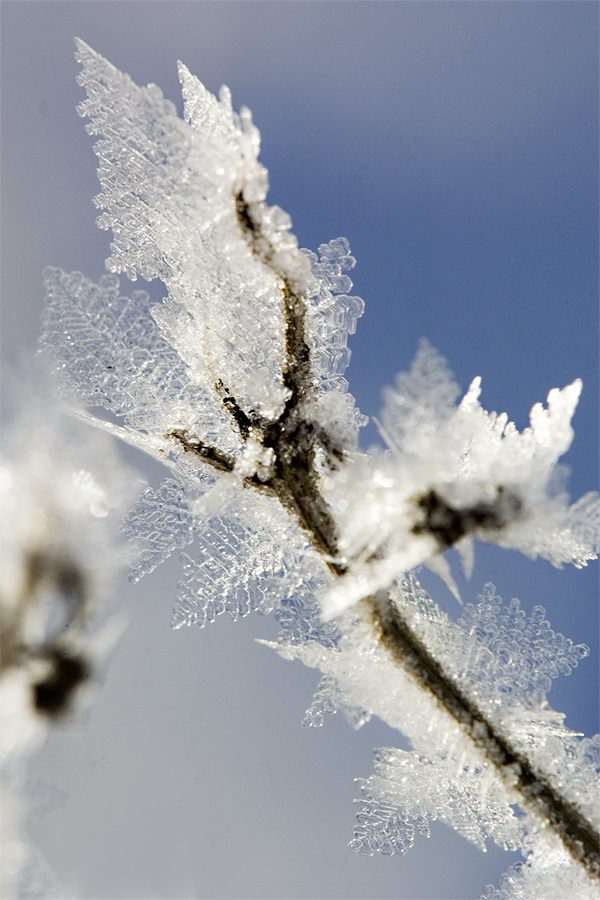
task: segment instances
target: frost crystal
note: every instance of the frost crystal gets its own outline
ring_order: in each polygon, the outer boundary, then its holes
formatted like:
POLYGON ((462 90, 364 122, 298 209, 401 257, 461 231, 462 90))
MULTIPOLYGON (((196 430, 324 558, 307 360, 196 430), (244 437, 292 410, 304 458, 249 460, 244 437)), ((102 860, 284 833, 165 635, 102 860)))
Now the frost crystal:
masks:
POLYGON ((313 702, 307 711, 302 724, 306 727, 318 727, 322 726, 325 714, 333 714, 339 711, 343 713, 346 722, 352 729, 358 729, 370 719, 370 715, 367 710, 348 704, 344 694, 335 678, 326 674, 321 680, 313 698, 313 702))
MULTIPOLYGON (((80 84, 86 88, 89 98, 78 106, 80 114, 90 119, 88 132, 102 135, 95 148, 100 160, 99 175, 103 190, 95 202, 104 211, 98 220, 100 227, 113 229, 112 254, 107 264, 112 272, 125 272, 129 277, 162 278, 170 296, 152 311, 164 337, 186 365, 190 382, 206 389, 220 408, 222 395, 213 386, 221 382, 242 408, 270 408, 272 390, 282 392, 286 323, 285 311, 286 293, 304 294, 313 297, 314 339, 319 342, 318 356, 323 377, 330 382, 346 368, 348 356, 343 333, 352 333, 357 316, 362 313, 362 300, 343 296, 334 302, 332 294, 347 290, 352 282, 339 272, 353 264, 346 242, 324 246, 315 279, 307 255, 299 252, 288 215, 264 202, 268 186, 267 172, 257 160, 261 140, 247 109, 234 114, 228 89, 223 87, 217 100, 182 64, 179 69, 185 106, 183 122, 155 85, 141 88, 79 40, 80 84), (264 372, 257 384, 256 371, 264 372)), ((334 382, 336 389, 345 392, 343 379, 334 382)))
POLYGON ((493 584, 486 584, 476 604, 467 604, 460 619, 455 623, 436 606, 414 576, 408 576, 393 593, 394 601, 418 634, 438 659, 454 669, 456 678, 493 710, 517 706, 540 710, 553 679, 561 675, 568 675, 581 659, 590 654, 587 645, 577 645, 551 629, 543 607, 535 606, 528 618, 515 597, 504 608, 493 584))
MULTIPOLYGON (((294 522, 271 501, 260 497, 249 497, 243 505, 232 503, 222 509, 220 515, 212 517, 197 526, 198 535, 193 558, 187 554, 182 555, 184 578, 180 583, 172 623, 175 628, 191 624, 203 626, 225 611, 235 620, 253 610, 266 614, 290 600, 303 585, 316 578, 319 585, 327 580, 326 570, 294 522)), ((304 612, 307 624, 312 621, 313 629, 322 630, 315 602, 312 609, 304 612)))
MULTIPOLYGON (((175 549, 185 546, 193 540, 196 520, 190 505, 190 487, 179 481, 166 478, 156 492, 151 488, 146 489, 124 520, 124 531, 132 540, 136 549, 130 580, 135 583, 144 575, 149 573, 168 558, 175 549)), ((215 479, 209 479, 210 485, 215 479)))
POLYGON ((309 251, 303 251, 311 261, 312 271, 316 281, 317 289, 312 295, 308 306, 308 326, 313 345, 313 358, 318 379, 320 419, 343 443, 348 443, 354 448, 357 428, 367 423, 367 418, 354 409, 354 399, 347 391, 348 383, 342 375, 350 360, 350 351, 347 345, 347 337, 355 332, 357 320, 364 312, 364 303, 360 297, 349 296, 343 292, 351 289, 352 281, 344 272, 354 267, 356 261, 350 254, 350 248, 346 239, 339 238, 319 247, 319 256, 309 251))
POLYGON ((498 785, 484 768, 464 766, 459 770, 455 760, 443 759, 432 761, 417 754, 394 749, 381 749, 375 753, 375 775, 365 780, 357 779, 365 799, 357 801, 357 830, 349 848, 364 855, 404 853, 412 846, 416 832, 429 837, 428 822, 439 818, 481 849, 485 851, 485 838, 489 838, 505 849, 517 849, 521 841, 521 828, 498 785))
POLYGON ((78 272, 66 274, 59 269, 47 268, 44 274, 47 297, 47 305, 42 319, 43 329, 42 345, 49 348, 56 361, 59 374, 66 387, 76 391, 85 405, 102 407, 123 418, 128 428, 161 434, 177 428, 201 433, 207 440, 218 438, 223 448, 233 453, 238 443, 222 409, 203 386, 192 382, 186 367, 174 348, 164 339, 152 318, 148 293, 135 290, 129 298, 119 294, 119 278, 114 275, 104 275, 97 286, 78 272))
POLYGON ((480 900, 572 900, 597 900, 598 892, 596 883, 592 882, 558 843, 546 835, 544 839, 532 842, 526 861, 517 863, 501 876, 498 890, 489 885, 480 900))
POLYGON ((390 450, 359 457, 329 479, 330 500, 338 512, 341 531, 340 555, 351 572, 325 597, 325 611, 332 616, 368 594, 387 587, 398 577, 423 562, 442 577, 459 597, 447 563, 440 554, 454 544, 461 553, 467 575, 471 567, 471 538, 518 550, 530 557, 542 556, 559 568, 567 561, 580 568, 596 557, 600 546, 600 501, 596 494, 587 494, 571 507, 558 479, 557 460, 569 448, 573 434, 570 423, 582 387, 580 382, 549 392, 547 409, 536 403, 530 414, 530 427, 519 433, 505 414, 488 413, 479 405, 480 379, 476 378, 458 407, 453 404, 458 392, 443 359, 424 341, 409 374, 399 375, 396 390, 387 390, 381 429, 390 450))
MULTIPOLYGON (((409 737, 416 752, 388 749, 377 751, 374 777, 359 782, 365 798, 359 802, 358 826, 351 849, 363 854, 404 852, 412 845, 416 833, 428 834, 428 821, 443 820, 483 849, 487 837, 506 849, 521 846, 521 826, 514 817, 510 793, 494 778, 485 759, 466 743, 436 703, 422 694, 417 701, 412 680, 397 669, 392 679, 385 651, 368 637, 359 619, 342 619, 343 639, 326 653, 316 645, 274 647, 286 658, 297 657, 325 674, 305 723, 319 725, 324 713, 337 706, 374 713, 409 737)), ((459 622, 453 622, 430 598, 412 575, 392 593, 394 603, 417 636, 440 663, 453 673, 454 682, 488 715, 499 731, 510 736, 516 749, 594 823, 600 810, 598 737, 585 740, 562 726, 564 716, 549 708, 545 695, 554 677, 568 673, 589 651, 585 645, 576 646, 551 629, 540 606, 527 618, 516 599, 504 607, 492 584, 486 585, 476 605, 468 604, 459 622)))

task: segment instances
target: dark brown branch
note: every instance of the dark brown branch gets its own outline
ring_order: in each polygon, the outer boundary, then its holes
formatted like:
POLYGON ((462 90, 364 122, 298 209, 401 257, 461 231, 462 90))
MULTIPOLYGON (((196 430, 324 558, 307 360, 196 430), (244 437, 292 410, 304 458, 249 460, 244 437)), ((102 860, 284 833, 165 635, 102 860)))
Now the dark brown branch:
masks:
POLYGON ((493 764, 499 776, 508 788, 518 791, 520 805, 523 811, 550 825, 573 857, 584 865, 591 876, 600 877, 600 837, 582 813, 550 784, 542 772, 536 772, 529 761, 520 753, 511 748, 509 741, 497 733, 493 726, 453 678, 448 675, 407 623, 399 610, 386 595, 381 595, 371 599, 374 622, 381 636, 381 641, 398 665, 408 672, 437 699, 443 708, 461 725, 463 730, 493 764))
MULTIPOLYGON (((373 599, 373 615, 383 643, 398 665, 409 672, 423 688, 432 693, 447 712, 457 721, 494 766, 502 781, 519 794, 521 809, 551 826, 575 860, 583 864, 591 876, 600 877, 599 835, 578 809, 558 793, 541 773, 535 772, 528 760, 499 735, 484 713, 465 695, 457 683, 445 673, 440 664, 418 638, 390 600, 373 599)), ((331 511, 320 495, 314 464, 314 444, 306 423, 299 423, 291 434, 280 455, 282 479, 290 490, 306 524, 312 531, 317 544, 331 557, 337 556, 337 534, 331 511)), ((470 510, 469 522, 447 521, 452 509, 437 497, 425 497, 422 507, 430 530, 439 532, 440 543, 453 544, 459 532, 473 531, 473 527, 502 527, 501 514, 507 505, 513 517, 519 500, 511 495, 500 495, 494 507, 470 510)), ((288 354, 293 357, 296 346, 301 350, 300 358, 288 366, 286 385, 292 388, 294 396, 301 398, 310 361, 304 352, 303 315, 298 316, 298 301, 290 294, 286 307, 288 314, 288 354)), ((337 575, 343 575, 343 567, 329 564, 337 575)), ((288 417, 293 420, 293 407, 288 417)))
POLYGON ((465 536, 477 532, 490 532, 499 531, 520 515, 523 505, 521 499, 511 490, 499 485, 496 489, 496 496, 492 500, 479 503, 471 507, 457 508, 448 503, 436 490, 432 489, 415 501, 422 514, 422 520, 412 527, 413 534, 429 533, 434 537, 443 552, 465 536))
POLYGON ((235 196, 235 205, 238 222, 243 233, 250 236, 254 235, 255 231, 255 226, 250 214, 249 204, 245 200, 241 191, 235 196))
MULTIPOLYGON (((286 320, 286 361, 283 374, 285 387, 290 391, 290 397, 277 426, 277 438, 273 441, 278 463, 278 474, 289 490, 319 549, 332 558, 338 555, 338 542, 337 531, 330 507, 322 497, 316 463, 316 453, 319 446, 339 460, 345 455, 323 431, 320 427, 313 424, 304 414, 309 401, 315 399, 316 391, 314 384, 310 351, 305 329, 306 303, 304 299, 295 295, 288 282, 284 281, 283 297, 286 320)), ((342 575, 344 568, 333 563, 334 572, 342 575)))
MULTIPOLYGON (((306 332, 306 300, 295 292, 283 273, 275 272, 282 282, 282 293, 286 330, 285 360, 282 370, 284 386, 290 393, 283 412, 275 422, 266 422, 251 418, 239 405, 220 380, 216 385, 224 405, 232 417, 243 439, 247 439, 251 427, 262 435, 263 445, 273 449, 276 457, 276 475, 268 484, 287 508, 294 512, 318 549, 330 557, 337 556, 337 534, 330 508, 321 495, 316 464, 316 450, 321 446, 327 456, 339 462, 345 457, 344 452, 321 427, 310 422, 306 414, 309 402, 316 398, 310 348, 306 332)), ((244 238, 271 271, 271 242, 261 233, 260 218, 240 192, 234 198, 237 217, 244 238)), ((332 563, 334 571, 341 575, 345 568, 332 563)))

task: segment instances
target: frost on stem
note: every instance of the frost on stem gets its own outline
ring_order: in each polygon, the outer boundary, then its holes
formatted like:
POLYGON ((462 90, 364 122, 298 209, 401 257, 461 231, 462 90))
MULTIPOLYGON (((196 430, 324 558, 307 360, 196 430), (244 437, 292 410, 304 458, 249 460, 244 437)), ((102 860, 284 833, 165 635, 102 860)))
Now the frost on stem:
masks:
POLYGON ((519 433, 505 414, 484 411, 479 402, 481 379, 476 378, 458 406, 454 403, 459 391, 442 358, 424 341, 409 373, 398 375, 396 389, 387 389, 380 429, 388 444, 387 451, 375 449, 365 456, 358 455, 328 481, 328 498, 338 514, 340 553, 349 572, 328 594, 324 609, 331 616, 365 596, 389 586, 399 575, 423 563, 443 578, 458 597, 448 565, 441 554, 453 545, 460 553, 467 576, 471 572, 473 539, 520 551, 531 558, 541 556, 560 568, 566 561, 580 567, 596 557, 600 543, 599 533, 600 505, 597 494, 590 492, 570 507, 563 485, 564 472, 555 465, 573 441, 571 422, 581 389, 581 381, 549 393, 546 407, 537 403, 530 412, 530 427, 519 433))
POLYGON ((540 606, 526 620, 516 600, 503 608, 492 587, 453 624, 422 590, 411 570, 424 562, 456 590, 443 552, 456 546, 469 572, 473 538, 546 558, 555 565, 583 565, 598 552, 598 498, 590 493, 569 507, 556 463, 572 442, 571 422, 581 384, 551 391, 547 405, 533 407, 530 427, 520 434, 505 416, 487 412, 479 405, 479 378, 456 407, 459 391, 441 358, 424 342, 410 371, 387 393, 380 429, 389 449, 357 453, 357 431, 366 420, 357 411, 342 374, 349 361, 348 339, 364 306, 349 294, 354 259, 344 238, 320 246, 318 255, 298 249, 287 213, 266 203, 267 172, 258 161, 259 135, 246 108, 234 114, 227 87, 214 97, 180 64, 184 120, 154 84, 141 88, 79 40, 80 83, 88 93, 79 110, 98 139, 100 227, 113 229, 109 272, 97 286, 80 274, 48 269, 44 339, 65 387, 121 418, 122 425, 86 418, 165 462, 172 473, 157 490, 147 489, 126 519, 125 529, 137 544, 134 581, 179 549, 186 548, 172 625, 204 624, 222 613, 273 612, 282 627, 276 650, 320 669, 324 676, 305 724, 320 724, 324 713, 341 708, 356 728, 375 714, 410 737, 415 752, 379 751, 375 775, 366 780, 354 850, 389 853, 406 849, 429 819, 442 819, 482 847, 487 839, 534 855, 550 840, 560 871, 573 870, 573 885, 597 870, 591 786, 597 777, 596 746, 569 732, 544 698, 551 678, 570 670, 587 651, 551 631, 540 606), (123 296, 115 273, 162 279, 168 296, 153 307, 142 290, 123 296), (528 818, 516 820, 513 805, 520 804, 528 818))
MULTIPOLYGON (((408 736, 416 752, 382 750, 374 777, 362 782, 365 799, 359 803, 359 825, 351 848, 365 854, 403 852, 412 845, 416 829, 427 834, 427 820, 440 818, 484 848, 486 836, 504 847, 525 846, 522 841, 544 831, 550 818, 568 843, 570 831, 583 840, 592 859, 597 859, 599 739, 583 740, 563 726, 563 715, 549 708, 545 694, 555 676, 568 673, 589 650, 584 645, 576 646, 551 630, 539 606, 527 621, 515 599, 503 609, 492 585, 487 586, 476 607, 468 605, 459 623, 452 622, 423 590, 413 575, 391 592, 392 616, 384 609, 375 626, 382 629, 381 637, 375 632, 367 606, 358 617, 347 617, 339 646, 326 651, 314 642, 299 646, 273 645, 284 658, 297 658, 321 670, 345 705, 367 710, 408 736), (511 807, 517 802, 531 817, 527 834, 520 832, 511 807)), ((564 857, 575 867, 572 845, 564 857)))

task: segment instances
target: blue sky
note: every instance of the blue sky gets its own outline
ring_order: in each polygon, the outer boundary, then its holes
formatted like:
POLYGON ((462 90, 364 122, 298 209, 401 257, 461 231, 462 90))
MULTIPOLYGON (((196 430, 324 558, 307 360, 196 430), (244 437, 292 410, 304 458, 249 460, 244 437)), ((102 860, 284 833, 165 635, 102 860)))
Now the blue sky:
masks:
MULTIPOLYGON (((597 4, 590 2, 107 2, 6 2, 2 5, 3 217, 2 267, 3 353, 7 361, 23 358, 35 348, 43 299, 41 271, 49 263, 99 278, 108 252, 109 234, 96 230, 91 199, 98 191, 92 143, 74 109, 83 92, 76 86, 72 38, 79 36, 140 83, 155 82, 180 106, 175 60, 180 59, 214 92, 224 81, 232 89, 234 105, 248 104, 262 135, 262 160, 270 171, 271 199, 290 213, 301 245, 311 248, 340 235, 348 237, 357 262, 353 290, 365 299, 347 377, 363 413, 378 415, 382 387, 408 366, 423 335, 446 356, 462 387, 481 374, 485 408, 506 411, 521 429, 533 404, 579 376, 584 383, 570 455, 572 498, 597 487, 598 433, 598 95, 597 4)), ((168 623, 179 563, 173 560, 141 585, 121 588, 123 601, 134 617, 86 725, 54 736, 33 774, 34 795, 49 797, 35 823, 36 835, 56 870, 80 883, 81 898, 138 897, 476 897, 509 863, 500 852, 483 855, 443 828, 402 858, 363 860, 344 849, 353 831, 354 777, 371 774, 371 748, 402 741, 376 722, 354 735, 335 719, 315 733, 299 726, 317 681, 316 674, 282 661, 251 640, 274 633, 270 620, 221 621, 209 629, 171 633, 168 623)), ((505 600, 517 595, 526 610, 541 602, 553 627, 593 651, 568 678, 558 679, 549 701, 567 714, 566 725, 590 734, 598 729, 598 568, 559 571, 508 552, 479 548, 471 583, 458 582, 464 598, 472 601, 484 582, 492 580, 505 600)), ((427 582, 449 611, 458 612, 443 587, 427 582)), ((141 463, 149 481, 162 477, 157 466, 141 463)))

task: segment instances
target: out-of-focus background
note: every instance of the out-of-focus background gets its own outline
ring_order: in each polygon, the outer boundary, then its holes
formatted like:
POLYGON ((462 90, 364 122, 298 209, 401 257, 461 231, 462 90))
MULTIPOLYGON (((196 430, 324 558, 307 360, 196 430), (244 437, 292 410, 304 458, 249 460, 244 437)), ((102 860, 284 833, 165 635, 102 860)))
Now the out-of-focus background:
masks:
MULTIPOLYGON (((291 214, 300 245, 311 248, 343 234, 357 259, 353 290, 366 300, 347 375, 362 412, 377 415, 382 387, 409 365, 422 335, 446 356, 462 387, 481 374, 484 407, 507 412, 521 429, 533 404, 579 376, 584 384, 569 463, 573 499, 596 487, 598 450, 598 282, 597 277, 598 5, 590 2, 114 2, 6 2, 2 4, 2 341, 6 380, 35 350, 43 301, 41 271, 49 263, 96 279, 103 273, 110 235, 95 228, 96 160, 75 106, 84 94, 76 84, 72 38, 79 36, 141 84, 156 82, 181 109, 175 62, 180 58, 213 92, 227 82, 236 107, 248 105, 262 134, 262 160, 270 171, 271 199, 291 214)), ((82 900, 117 898, 476 898, 514 858, 492 847, 486 856, 440 825, 404 857, 363 859, 345 849, 353 831, 354 778, 370 775, 374 746, 406 746, 401 737, 376 721, 353 733, 335 716, 319 730, 300 727, 319 676, 253 642, 253 637, 274 637, 275 622, 254 615, 236 624, 223 618, 210 628, 170 631, 169 621, 179 562, 175 558, 134 588, 123 579, 118 602, 132 617, 90 712, 53 733, 37 760, 30 777, 31 831, 64 888, 82 900)), ((559 571, 508 552, 478 547, 473 577, 465 584, 452 560, 464 601, 473 601, 486 580, 507 600, 516 595, 528 613, 535 604, 545 605, 552 627, 593 651, 568 678, 558 678, 549 702, 567 714, 566 726, 592 735, 598 728, 598 566, 559 571)), ((158 466, 124 451, 152 485, 163 478, 158 466)), ((432 577, 424 582, 455 616, 460 611, 443 586, 432 577)), ((362 444, 379 440, 369 425, 362 444)), ((161 285, 149 288, 160 299, 161 285)))

